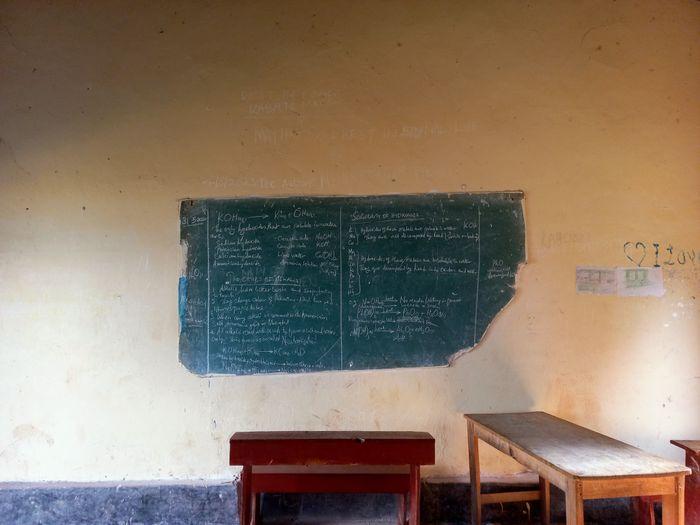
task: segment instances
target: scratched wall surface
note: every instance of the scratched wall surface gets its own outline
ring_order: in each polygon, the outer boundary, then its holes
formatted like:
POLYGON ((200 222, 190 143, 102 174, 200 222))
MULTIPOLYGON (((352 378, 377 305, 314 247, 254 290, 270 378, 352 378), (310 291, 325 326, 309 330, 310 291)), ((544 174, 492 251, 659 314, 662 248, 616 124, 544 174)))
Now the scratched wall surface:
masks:
MULTIPOLYGON (((671 458, 681 459, 667 439, 700 436, 700 322, 700 179, 697 144, 700 133, 699 3, 687 2, 320 2, 170 2, 145 5, 118 1, 76 4, 16 1, 0 6, 0 195, 0 399, 0 480, 230 479, 235 471, 227 465, 227 439, 233 431, 260 429, 410 429, 431 431, 437 439, 437 465, 425 472, 436 477, 466 473, 463 412, 544 409, 671 458), (197 378, 178 363, 178 199, 259 195, 418 193, 524 189, 528 263, 517 276, 518 294, 491 326, 480 346, 448 368, 244 377, 197 378), (659 244, 667 291, 663 298, 575 295, 575 265, 618 266, 655 263, 654 243, 659 244)), ((519 467, 486 450, 483 465, 490 473, 513 472, 519 467)))

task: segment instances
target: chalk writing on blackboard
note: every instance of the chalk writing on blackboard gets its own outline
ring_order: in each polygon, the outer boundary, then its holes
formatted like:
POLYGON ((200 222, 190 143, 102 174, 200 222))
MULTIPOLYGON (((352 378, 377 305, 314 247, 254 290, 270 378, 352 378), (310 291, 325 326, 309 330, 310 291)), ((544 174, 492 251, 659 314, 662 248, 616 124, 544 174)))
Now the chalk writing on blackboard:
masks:
POLYGON ((186 248, 186 267, 180 283, 180 359, 193 373, 246 374, 446 365, 452 355, 477 344, 494 316, 512 299, 516 272, 525 259, 522 192, 505 193, 401 195, 354 197, 311 197, 186 200, 181 203, 181 241, 186 248))

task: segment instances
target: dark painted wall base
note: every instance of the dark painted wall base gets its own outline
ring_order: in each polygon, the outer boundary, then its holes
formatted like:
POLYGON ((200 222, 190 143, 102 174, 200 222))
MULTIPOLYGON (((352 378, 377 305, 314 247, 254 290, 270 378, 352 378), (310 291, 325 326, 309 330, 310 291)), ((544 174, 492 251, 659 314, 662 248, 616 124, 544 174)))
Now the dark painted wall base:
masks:
MULTIPOLYGON (((234 484, 218 485, 156 485, 122 486, 87 485, 76 486, 40 485, 0 485, 0 523, 28 525, 89 524, 167 525, 191 524, 210 525, 238 524, 236 513, 236 493, 234 484)), ((266 495, 263 500, 264 523, 269 524, 335 524, 346 523, 363 524, 396 523, 394 496, 376 495, 310 495, 266 495)), ((468 485, 459 483, 423 484, 422 501, 422 523, 427 524, 456 525, 469 523, 469 508, 468 485)), ((629 499, 586 501, 586 524, 626 525, 632 523, 629 499)), ((512 503, 514 504, 485 506, 484 521, 496 525, 536 523, 539 518, 538 504, 512 503)), ((553 519, 564 522, 563 495, 552 486, 553 519)), ((485 484, 484 491, 513 490, 512 486, 506 487, 485 484)))

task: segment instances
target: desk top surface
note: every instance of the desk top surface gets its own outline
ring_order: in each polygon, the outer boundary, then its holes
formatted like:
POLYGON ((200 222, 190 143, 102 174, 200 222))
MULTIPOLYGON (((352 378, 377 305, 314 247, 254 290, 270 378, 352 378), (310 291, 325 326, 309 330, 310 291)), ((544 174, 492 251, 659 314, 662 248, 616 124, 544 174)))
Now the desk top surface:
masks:
POLYGON ((237 432, 230 438, 230 464, 235 465, 400 465, 415 464, 419 465, 434 464, 435 439, 427 432, 368 432, 364 431, 286 432, 237 432))
POLYGON ((696 455, 700 454, 700 440, 671 440, 671 443, 691 453, 696 455))
POLYGON ((490 431, 520 450, 566 475, 570 475, 580 478, 602 478, 636 476, 656 476, 686 473, 690 470, 681 464, 647 453, 637 448, 604 435, 543 412, 525 412, 520 413, 486 414, 465 414, 465 418, 490 431))
POLYGON ((372 440, 429 440, 433 441, 434 439, 429 433, 423 432, 387 431, 270 431, 268 432, 235 432, 231 438, 231 441, 275 441, 280 440, 284 441, 293 440, 357 440, 361 441, 372 440))

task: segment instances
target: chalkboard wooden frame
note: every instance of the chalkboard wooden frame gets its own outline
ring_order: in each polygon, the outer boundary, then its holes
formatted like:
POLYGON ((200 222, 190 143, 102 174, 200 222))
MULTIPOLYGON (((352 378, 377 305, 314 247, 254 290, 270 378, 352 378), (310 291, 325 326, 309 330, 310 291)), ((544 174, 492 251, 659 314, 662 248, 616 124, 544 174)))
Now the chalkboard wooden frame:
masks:
POLYGON ((232 199, 182 200, 180 208, 181 242, 186 249, 185 268, 179 284, 180 361, 191 371, 201 375, 281 373, 433 366, 445 366, 454 355, 476 345, 497 313, 510 301, 514 294, 516 272, 525 261, 525 230, 522 192, 488 192, 347 196, 251 197, 232 199))

